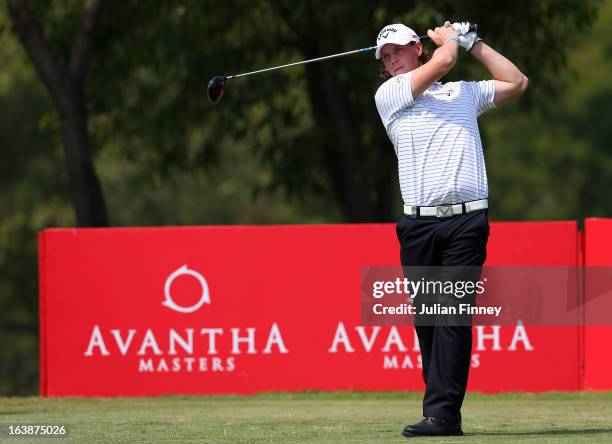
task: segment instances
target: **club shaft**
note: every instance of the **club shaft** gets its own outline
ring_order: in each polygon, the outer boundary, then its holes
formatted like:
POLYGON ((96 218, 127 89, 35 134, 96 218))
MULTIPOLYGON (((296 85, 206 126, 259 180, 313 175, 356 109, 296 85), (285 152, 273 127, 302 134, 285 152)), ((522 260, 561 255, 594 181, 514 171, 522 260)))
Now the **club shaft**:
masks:
MULTIPOLYGON (((263 69, 241 74, 226 76, 226 80, 269 71, 305 64, 326 60, 358 53, 365 53, 376 49, 376 46, 359 49, 345 52, 321 57, 292 63, 274 67, 268 68, 263 69)), ((430 37, 426 36, 419 36, 420 40, 428 39, 430 37)))
POLYGON ((341 53, 325 56, 313 59, 306 60, 292 63, 274 67, 268 68, 246 73, 239 74, 237 75, 227 76, 226 79, 230 79, 264 72, 305 64, 321 61, 344 56, 358 53, 363 52, 368 52, 376 48, 376 46, 364 48, 341 53))

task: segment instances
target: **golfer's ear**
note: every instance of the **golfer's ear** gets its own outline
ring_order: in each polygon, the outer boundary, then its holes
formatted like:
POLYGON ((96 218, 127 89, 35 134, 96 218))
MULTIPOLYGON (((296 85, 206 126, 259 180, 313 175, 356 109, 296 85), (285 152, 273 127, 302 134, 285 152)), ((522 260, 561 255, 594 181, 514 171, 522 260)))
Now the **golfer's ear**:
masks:
POLYGON ((417 56, 419 57, 421 56, 423 51, 423 47, 421 43, 419 42, 418 42, 415 44, 417 49, 417 56))

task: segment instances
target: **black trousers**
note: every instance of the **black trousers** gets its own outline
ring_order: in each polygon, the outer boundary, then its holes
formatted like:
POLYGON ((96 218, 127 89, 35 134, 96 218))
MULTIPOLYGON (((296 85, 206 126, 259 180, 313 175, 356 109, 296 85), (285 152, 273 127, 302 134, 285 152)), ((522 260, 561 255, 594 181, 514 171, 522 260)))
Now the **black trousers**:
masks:
MULTIPOLYGON (((486 258, 486 246, 489 234, 488 210, 479 210, 469 213, 446 218, 402 216, 396 227, 400 248, 401 263, 403 267, 418 266, 482 266, 486 258)), ((463 325, 415 325, 422 356, 423 377, 426 387, 423 402, 423 415, 444 418, 451 421, 461 421, 460 411, 466 390, 471 358, 472 336, 472 327, 463 325)))

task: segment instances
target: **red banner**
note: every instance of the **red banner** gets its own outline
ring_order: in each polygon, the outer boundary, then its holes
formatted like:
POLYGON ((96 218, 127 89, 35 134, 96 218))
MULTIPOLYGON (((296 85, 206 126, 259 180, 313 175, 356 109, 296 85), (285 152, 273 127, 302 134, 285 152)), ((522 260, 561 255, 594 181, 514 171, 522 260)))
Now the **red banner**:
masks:
MULTIPOLYGON (((103 396, 222 393, 253 393, 262 391, 327 390, 413 390, 422 388, 418 343, 411 327, 360 326, 360 271, 365 266, 398 266, 399 252, 393 224, 349 225, 196 227, 174 228, 54 229, 40 234, 41 396, 103 396)), ((521 390, 579 390, 580 333, 578 327, 516 327, 475 327, 470 389, 489 392, 521 390)), ((487 265, 576 265, 578 261, 578 235, 576 222, 492 223, 487 265)))
MULTIPOLYGON (((486 365, 479 370, 473 371, 470 376, 470 388, 487 392, 504 391, 529 391, 578 390, 580 386, 580 360, 581 344, 580 327, 526 327, 532 348, 515 351, 506 349, 491 353, 486 365)), ((556 222, 504 222, 492 223, 487 253, 488 258, 485 265, 496 266, 570 266, 579 264, 578 226, 575 221, 556 222)), ((511 327, 501 327, 506 330, 511 327)))
MULTIPOLYGON (((585 364, 584 381, 584 388, 588 390, 612 390, 612 380, 610 376, 612 372, 612 359, 609 352, 612 341, 612 327, 606 326, 590 325, 584 329, 584 360, 585 364)), ((612 219, 590 218, 585 220, 585 236, 584 261, 586 266, 612 266, 612 219)), ((591 319, 597 319, 596 312, 601 304, 596 304, 602 300, 600 295, 600 300, 588 305, 585 315, 587 325, 591 319)), ((588 287, 586 293, 589 294, 589 287, 592 283, 587 280, 584 284, 588 287)), ((611 293, 603 296, 608 298, 612 297, 611 293)))

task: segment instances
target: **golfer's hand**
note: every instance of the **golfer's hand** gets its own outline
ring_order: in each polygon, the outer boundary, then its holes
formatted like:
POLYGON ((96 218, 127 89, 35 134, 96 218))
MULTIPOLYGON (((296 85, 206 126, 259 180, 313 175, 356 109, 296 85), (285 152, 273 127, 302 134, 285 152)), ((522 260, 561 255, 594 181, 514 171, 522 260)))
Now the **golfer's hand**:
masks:
POLYGON ((452 24, 453 29, 456 31, 459 36, 463 36, 469 33, 470 31, 470 23, 468 22, 457 22, 452 24))
POLYGON ((449 22, 449 26, 436 27, 434 30, 428 29, 427 33, 430 38, 437 46, 441 46, 445 44, 448 40, 454 38, 458 38, 458 33, 451 27, 449 22))
POLYGON ((483 40, 477 35, 476 31, 470 31, 470 22, 459 22, 452 25, 453 29, 458 33, 459 45, 469 52, 477 42, 483 40))

